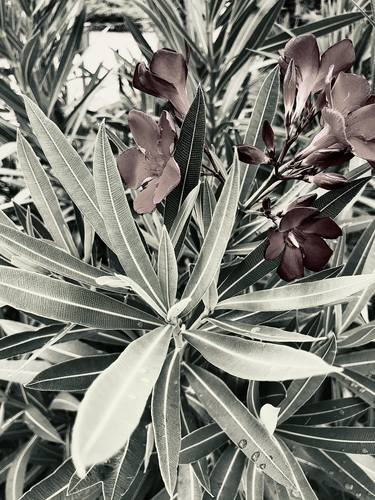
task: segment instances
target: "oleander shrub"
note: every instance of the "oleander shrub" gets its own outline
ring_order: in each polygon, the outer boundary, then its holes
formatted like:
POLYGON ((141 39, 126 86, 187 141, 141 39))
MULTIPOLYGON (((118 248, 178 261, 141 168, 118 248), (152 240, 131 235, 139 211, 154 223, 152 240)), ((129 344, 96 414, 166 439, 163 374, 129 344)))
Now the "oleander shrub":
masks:
POLYGON ((135 65, 130 85, 144 104, 154 100, 153 110, 132 108, 127 115, 126 144, 104 120, 98 128, 92 159, 87 166, 64 133, 31 96, 22 96, 32 140, 20 129, 17 134, 17 163, 33 202, 26 210, 16 204, 14 211, 0 211, 0 298, 3 314, 0 325, 1 435, 0 479, 5 500, 77 499, 215 499, 226 500, 370 498, 375 497, 374 348, 375 329, 372 300, 375 284, 375 232, 372 166, 375 161, 375 102, 364 59, 351 39, 344 36, 320 49, 317 38, 364 19, 372 27, 371 10, 342 13, 276 33, 273 28, 284 2, 274 1, 255 11, 253 2, 205 2, 205 9, 182 12, 195 20, 193 33, 184 28, 181 10, 175 13, 169 0, 134 3, 146 10, 167 44, 150 55, 138 27, 131 25, 146 58, 135 65), (257 57, 258 83, 255 94, 245 68, 257 57), (241 115, 246 117, 248 127, 235 126, 241 115))

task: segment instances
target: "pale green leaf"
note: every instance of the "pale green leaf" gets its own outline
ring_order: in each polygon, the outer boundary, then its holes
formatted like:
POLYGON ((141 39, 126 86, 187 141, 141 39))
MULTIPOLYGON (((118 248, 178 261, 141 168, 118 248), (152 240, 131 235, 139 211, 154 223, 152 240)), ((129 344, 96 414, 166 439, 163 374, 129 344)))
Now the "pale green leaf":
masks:
POLYGON ((177 290, 178 274, 177 262, 175 256, 174 247, 168 232, 165 226, 163 226, 159 247, 158 256, 158 275, 164 298, 164 301, 169 309, 174 304, 177 290))
POLYGON ((190 331, 183 331, 183 336, 212 364, 235 376, 245 379, 252 380, 274 381, 308 377, 314 375, 318 375, 342 371, 342 369, 336 368, 326 363, 320 358, 307 351, 295 349, 287 346, 264 343, 208 331, 190 331))
POLYGON ((247 311, 282 311, 315 307, 343 302, 349 297, 375 284, 375 274, 365 275, 338 277, 316 282, 311 282, 289 285, 268 290, 263 290, 238 296, 224 300, 217 305, 216 309, 231 309, 247 311))
POLYGON ((171 335, 171 326, 164 326, 152 331, 133 341, 110 367, 97 377, 86 393, 79 408, 72 435, 72 457, 79 476, 83 477, 87 467, 107 460, 123 447, 138 424, 143 413, 147 400, 160 373, 167 353, 171 335))

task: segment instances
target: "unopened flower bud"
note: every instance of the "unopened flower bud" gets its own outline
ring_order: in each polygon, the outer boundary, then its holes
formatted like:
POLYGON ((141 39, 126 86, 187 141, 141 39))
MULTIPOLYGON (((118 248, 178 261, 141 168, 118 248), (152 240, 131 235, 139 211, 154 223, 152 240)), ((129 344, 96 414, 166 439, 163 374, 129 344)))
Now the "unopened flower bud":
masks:
POLYGON ((265 214, 269 214, 271 211, 271 201, 269 197, 265 197, 262 201, 262 207, 263 211, 265 214))
POLYGON ((247 145, 238 145, 237 147, 238 157, 240 161, 249 164, 257 165, 263 163, 269 163, 269 157, 265 155, 265 153, 256 147, 247 145))
POLYGON ((347 180, 344 176, 340 174, 332 173, 321 172, 313 176, 309 176, 309 181, 313 183, 319 187, 329 190, 336 189, 342 187, 347 184, 347 180))
POLYGON ((274 133, 271 125, 268 120, 265 120, 263 124, 262 133, 262 137, 263 141, 266 146, 267 150, 270 154, 273 154, 275 150, 274 145, 274 133))
POLYGON ((291 59, 288 65, 284 79, 283 88, 284 105, 285 111, 285 115, 288 121, 291 114, 294 104, 297 89, 296 78, 296 70, 293 58, 291 59))
POLYGON ((301 166, 314 166, 322 168, 339 165, 351 159, 353 155, 349 150, 345 149, 322 149, 315 151, 302 160, 301 166))

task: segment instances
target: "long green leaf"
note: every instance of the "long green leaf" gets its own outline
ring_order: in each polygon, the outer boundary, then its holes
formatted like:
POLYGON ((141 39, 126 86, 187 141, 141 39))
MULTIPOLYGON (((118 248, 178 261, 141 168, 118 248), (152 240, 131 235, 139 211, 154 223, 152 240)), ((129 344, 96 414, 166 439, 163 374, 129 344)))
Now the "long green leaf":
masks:
POLYGON ((168 309, 174 304, 176 298, 178 277, 178 268, 173 245, 165 226, 163 226, 159 247, 158 256, 158 275, 164 298, 164 303, 167 305, 168 309))
POLYGON ((143 245, 127 200, 115 160, 112 153, 108 139, 105 132, 105 127, 102 122, 99 130, 95 147, 94 160, 94 178, 97 196, 101 212, 102 213, 112 247, 127 275, 136 282, 158 303, 163 307, 161 290, 158 279, 143 245))
POLYGON ((171 335, 171 326, 163 326, 144 335, 131 343, 114 363, 94 381, 85 395, 79 408, 72 435, 72 458, 80 477, 84 476, 86 467, 107 460, 123 447, 138 424, 143 413, 147 400, 160 373, 167 353, 171 335))
POLYGON ((35 264, 43 268, 52 273, 67 277, 73 280, 93 286, 97 286, 96 279, 108 273, 88 264, 62 250, 46 240, 36 239, 8 226, 0 224, 0 253, 2 246, 13 254, 23 258, 27 261, 35 264))
POLYGON ((248 311, 284 311, 292 309, 302 309, 342 302, 352 295, 361 291, 366 288, 375 284, 375 274, 364 275, 345 277, 338 277, 316 282, 293 284, 268 290, 263 290, 238 296, 222 301, 217 305, 216 309, 232 309, 248 311))
POLYGON ((128 328, 139 329, 160 325, 160 321, 146 313, 99 293, 74 285, 28 271, 8 267, 0 266, 0 300, 13 307, 42 317, 46 317, 61 321, 107 329, 124 329, 128 328))
POLYGON ((64 250, 77 256, 77 250, 71 235, 67 224, 64 219, 58 200, 47 175, 30 145, 22 135, 18 132, 17 139, 17 148, 19 163, 24 175, 24 178, 33 200, 48 230, 57 244, 64 250))
POLYGON ((185 331, 183 335, 209 362, 232 375, 242 378, 252 380, 274 381, 298 378, 305 378, 310 376, 327 374, 339 370, 324 362, 321 358, 307 351, 295 349, 287 346, 270 344, 207 331, 185 331))
POLYGON ((159 459, 159 465, 161 473, 166 489, 172 498, 177 480, 177 471, 181 441, 180 402, 180 353, 177 349, 168 355, 153 391, 151 411, 156 447, 159 459))
POLYGON ((198 303, 212 282, 220 265, 223 256, 231 233, 237 211, 239 191, 239 166, 236 160, 232 167, 231 173, 226 182, 216 206, 209 229, 205 238, 196 264, 184 291, 182 298, 190 297, 191 301, 185 311, 185 314, 192 310, 198 303))
POLYGON ((104 241, 109 244, 109 240, 103 218, 99 211, 98 206, 93 178, 88 169, 74 148, 71 146, 57 126, 49 119, 44 114, 32 100, 25 96, 24 99, 27 112, 32 128, 56 176, 60 181, 76 205, 82 212, 95 230, 104 241))
POLYGON ((118 354, 99 354, 101 355, 87 356, 81 358, 64 361, 56 364, 38 373, 27 385, 28 388, 43 391, 67 391, 71 392, 78 391, 84 391, 90 387, 95 378, 111 365, 118 358, 118 354))
POLYGON ((228 439, 224 431, 215 423, 211 423, 192 432, 183 437, 181 444, 181 449, 179 459, 180 463, 192 463, 206 456, 224 444, 228 439))
POLYGON ((175 219, 183 202, 187 196, 195 187, 199 183, 205 136, 205 109, 203 92, 200 86, 199 86, 194 100, 186 116, 182 126, 180 136, 175 150, 174 157, 180 168, 181 174, 181 181, 178 187, 167 196, 164 218, 164 223, 169 231, 175 219))

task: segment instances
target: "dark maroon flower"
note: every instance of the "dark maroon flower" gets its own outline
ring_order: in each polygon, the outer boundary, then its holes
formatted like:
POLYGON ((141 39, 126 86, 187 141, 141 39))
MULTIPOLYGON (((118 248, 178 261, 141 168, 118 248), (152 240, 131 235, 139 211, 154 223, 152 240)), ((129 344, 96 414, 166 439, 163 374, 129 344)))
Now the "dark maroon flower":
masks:
POLYGON ((170 49, 163 48, 154 53, 148 69, 144 63, 138 63, 135 69, 133 80, 133 86, 138 89, 146 93, 169 101, 174 108, 176 113, 180 119, 184 117, 189 108, 189 103, 186 90, 186 82, 188 69, 184 56, 170 49))
POLYGON ((128 187, 140 190, 134 202, 134 208, 137 213, 151 213, 155 208, 180 182, 180 170, 172 155, 176 136, 175 126, 171 115, 167 111, 163 111, 158 123, 145 113, 135 110, 129 112, 128 123, 135 142, 137 146, 128 149, 119 155, 117 160, 120 174, 128 187))
POLYGON ((290 61, 293 60, 295 66, 297 85, 297 89, 295 116, 299 116, 303 109, 310 94, 322 90, 325 86, 325 80, 331 68, 331 77, 334 78, 342 71, 346 71, 351 67, 355 60, 355 54, 351 40, 346 39, 339 42, 330 47, 320 56, 318 45, 314 35, 301 35, 290 40, 286 45, 279 61, 282 70, 285 75, 290 61))
POLYGON ((263 151, 254 146, 244 145, 238 145, 237 148, 238 156, 239 160, 247 164, 251 164, 256 165, 263 163, 268 163, 269 159, 263 151))
POLYGON ((320 217, 320 212, 315 208, 304 204, 311 202, 311 198, 304 197, 289 206, 285 214, 279 218, 277 229, 271 229, 268 234, 268 245, 265 252, 265 259, 274 260, 282 254, 281 262, 277 270, 280 277, 286 281, 290 281, 304 276, 304 268, 314 271, 321 271, 332 256, 332 251, 323 238, 332 239, 339 237, 342 233, 340 228, 330 217, 320 217))
POLYGON ((342 174, 323 172, 321 172, 315 175, 311 176, 310 175, 308 180, 319 187, 329 190, 336 189, 342 187, 347 184, 347 180, 342 174))

